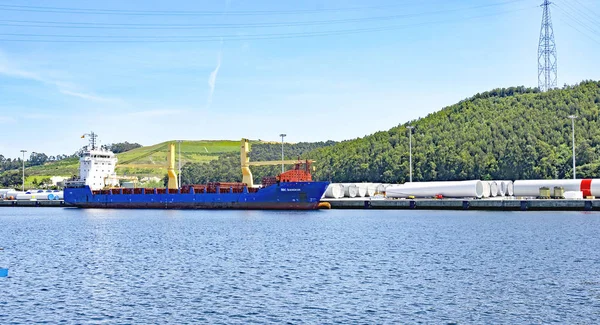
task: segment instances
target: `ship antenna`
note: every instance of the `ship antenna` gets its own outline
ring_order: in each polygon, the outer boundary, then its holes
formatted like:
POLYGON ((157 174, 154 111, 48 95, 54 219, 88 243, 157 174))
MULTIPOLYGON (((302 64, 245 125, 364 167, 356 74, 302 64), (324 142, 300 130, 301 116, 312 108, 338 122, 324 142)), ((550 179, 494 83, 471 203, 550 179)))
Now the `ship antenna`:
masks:
POLYGON ((95 134, 92 130, 92 132, 88 134, 84 134, 82 137, 83 139, 85 136, 89 136, 90 140, 89 140, 91 148, 90 150, 95 150, 96 148, 96 144, 97 134, 95 134))

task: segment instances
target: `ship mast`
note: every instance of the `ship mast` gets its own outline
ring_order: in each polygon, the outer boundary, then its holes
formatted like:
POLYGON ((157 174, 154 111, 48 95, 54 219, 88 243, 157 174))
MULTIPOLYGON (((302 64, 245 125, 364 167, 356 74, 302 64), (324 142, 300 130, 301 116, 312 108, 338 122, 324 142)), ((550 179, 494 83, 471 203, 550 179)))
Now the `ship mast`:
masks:
POLYGON ((85 136, 88 136, 90 140, 89 139, 90 145, 90 150, 95 150, 96 148, 96 140, 98 136, 93 131, 88 134, 87 133, 82 136, 82 138, 85 138, 85 136))

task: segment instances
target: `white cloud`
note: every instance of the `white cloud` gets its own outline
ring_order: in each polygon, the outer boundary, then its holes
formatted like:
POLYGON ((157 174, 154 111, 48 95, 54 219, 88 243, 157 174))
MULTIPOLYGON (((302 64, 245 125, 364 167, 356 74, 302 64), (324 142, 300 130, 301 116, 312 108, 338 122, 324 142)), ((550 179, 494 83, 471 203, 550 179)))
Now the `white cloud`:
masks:
POLYGON ((108 98, 95 95, 92 94, 73 91, 63 89, 59 89, 60 93, 71 96, 75 97, 92 101, 103 102, 112 102, 119 101, 116 99, 108 98))
POLYGON ((115 99, 107 98, 80 91, 76 85, 60 80, 45 76, 40 72, 30 71, 20 68, 19 64, 9 59, 5 54, 0 51, 0 75, 4 75, 10 77, 35 81, 47 85, 54 87, 62 94, 93 101, 115 101, 115 99))

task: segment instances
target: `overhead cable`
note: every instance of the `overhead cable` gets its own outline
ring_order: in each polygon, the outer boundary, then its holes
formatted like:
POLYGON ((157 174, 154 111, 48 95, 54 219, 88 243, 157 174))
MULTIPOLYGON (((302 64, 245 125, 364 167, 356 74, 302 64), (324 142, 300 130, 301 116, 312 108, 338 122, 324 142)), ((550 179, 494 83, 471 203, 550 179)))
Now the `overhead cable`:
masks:
POLYGON ((240 35, 241 34, 218 35, 207 35, 187 36, 183 35, 169 36, 137 36, 107 35, 103 36, 97 35, 33 34, 9 33, 0 34, 0 36, 9 37, 26 37, 43 38, 47 37, 58 38, 90 38, 81 40, 65 39, 18 39, 8 38, 0 39, 0 41, 15 42, 42 42, 91 43, 120 43, 131 42, 136 43, 157 42, 161 43, 196 42, 206 42, 226 40, 262 40, 279 39, 342 35, 393 30, 402 29, 412 27, 446 23, 461 22, 468 20, 487 17, 496 16, 532 9, 538 7, 530 7, 482 15, 446 20, 434 21, 411 24, 383 26, 379 27, 335 30, 314 32, 280 33, 271 33, 240 35))

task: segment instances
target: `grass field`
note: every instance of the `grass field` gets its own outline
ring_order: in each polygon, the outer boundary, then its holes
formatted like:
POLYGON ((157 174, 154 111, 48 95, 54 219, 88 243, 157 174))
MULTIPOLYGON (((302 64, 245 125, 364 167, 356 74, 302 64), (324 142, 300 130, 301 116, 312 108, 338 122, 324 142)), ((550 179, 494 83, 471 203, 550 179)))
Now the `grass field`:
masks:
POLYGON ((79 158, 69 158, 56 162, 48 163, 44 165, 26 168, 27 175, 31 176, 35 176, 39 178, 42 176, 48 177, 53 176, 68 176, 78 175, 79 162, 79 158))
MULTIPOLYGON (((150 176, 163 177, 167 171, 167 160, 169 144, 176 143, 176 160, 179 155, 179 145, 174 141, 167 141, 155 145, 142 147, 126 152, 118 154, 118 162, 116 170, 118 175, 137 176, 150 176)), ((240 148, 240 141, 220 140, 202 140, 198 141, 183 141, 181 144, 181 162, 182 166, 188 162, 207 162, 218 158, 219 154, 231 152, 239 152, 240 148)), ((28 176, 39 178, 53 176, 69 176, 78 175, 79 162, 79 158, 69 158, 58 162, 48 163, 42 166, 36 166, 25 169, 28 176)))

